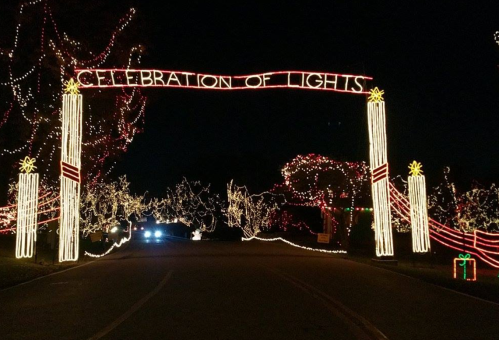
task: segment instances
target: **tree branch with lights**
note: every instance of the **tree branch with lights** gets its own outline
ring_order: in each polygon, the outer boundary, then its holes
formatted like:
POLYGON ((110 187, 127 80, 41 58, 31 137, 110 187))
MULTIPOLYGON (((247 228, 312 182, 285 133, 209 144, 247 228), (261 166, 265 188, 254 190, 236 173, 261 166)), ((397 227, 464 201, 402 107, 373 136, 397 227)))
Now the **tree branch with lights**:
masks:
POLYGON ((124 221, 130 224, 133 220, 137 220, 148 211, 149 206, 145 201, 145 195, 134 195, 130 193, 129 184, 125 176, 121 176, 116 182, 108 183, 101 182, 89 184, 84 188, 80 202, 80 227, 84 237, 91 233, 98 231, 106 231, 124 221))
POLYGON ((221 210, 222 202, 218 195, 210 192, 210 185, 204 186, 198 181, 189 181, 184 177, 180 183, 176 185, 173 189, 167 188, 166 193, 166 197, 161 199, 153 199, 150 204, 152 214, 158 222, 164 222, 177 221, 189 227, 194 227, 202 232, 213 232, 217 223, 217 215, 221 210))
POLYGON ((227 186, 228 206, 225 212, 228 226, 232 228, 240 228, 243 232, 244 238, 250 238, 257 235, 264 227, 268 226, 272 216, 278 209, 278 204, 276 200, 276 195, 269 192, 265 192, 260 194, 250 194, 245 186, 237 186, 231 181, 227 186))
POLYGON ((368 166, 363 162, 344 162, 336 161, 324 156, 314 154, 304 155, 299 155, 285 165, 281 171, 284 178, 284 183, 274 187, 274 192, 282 192, 285 196, 288 203, 296 205, 319 207, 322 211, 333 219, 339 218, 341 223, 334 223, 340 227, 336 229, 343 246, 347 247, 350 230, 354 222, 355 204, 359 201, 367 202, 370 197, 369 190, 369 175, 368 166))

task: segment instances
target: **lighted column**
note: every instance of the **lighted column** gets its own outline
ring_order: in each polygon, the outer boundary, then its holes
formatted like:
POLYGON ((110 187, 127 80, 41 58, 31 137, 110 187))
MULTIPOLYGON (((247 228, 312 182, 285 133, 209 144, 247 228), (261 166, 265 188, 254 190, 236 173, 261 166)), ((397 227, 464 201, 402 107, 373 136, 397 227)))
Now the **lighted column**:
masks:
POLYGON ((410 170, 410 174, 408 178, 408 188, 410 207, 413 252, 418 253, 427 253, 430 249, 430 245, 428 221, 427 202, 425 177, 422 173, 421 164, 415 161, 409 166, 410 170))
POLYGON ((61 176, 61 185, 60 192, 61 208, 59 238, 59 261, 77 261, 79 254, 79 216, 80 194, 80 177, 81 155, 82 125, 82 95, 78 93, 78 84, 71 79, 66 85, 66 92, 63 96, 62 119, 61 176))
POLYGON ((374 218, 376 253, 377 256, 394 256, 391 222, 391 215, 389 197, 388 168, 387 155, 386 121, 385 112, 385 103, 382 96, 385 91, 380 91, 377 87, 370 91, 370 95, 368 105, 368 118, 370 149, 370 158, 372 193, 374 213, 374 218))
POLYGON ((21 162, 21 172, 19 175, 17 203, 17 217, 16 240, 16 258, 31 258, 33 255, 34 245, 36 241, 37 219, 38 193, 39 175, 36 173, 29 173, 36 167, 32 164, 36 161, 27 157, 21 162), (27 173, 22 173, 23 170, 27 173))

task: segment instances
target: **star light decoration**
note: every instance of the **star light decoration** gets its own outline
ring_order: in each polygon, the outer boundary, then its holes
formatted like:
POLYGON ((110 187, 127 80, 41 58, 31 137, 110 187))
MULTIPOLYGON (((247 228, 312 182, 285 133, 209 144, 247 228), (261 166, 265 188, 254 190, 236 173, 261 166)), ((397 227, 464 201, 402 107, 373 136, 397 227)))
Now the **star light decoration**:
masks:
POLYGON ((368 97, 369 102, 380 102, 384 100, 383 98, 384 90, 379 90, 379 88, 377 87, 373 88, 375 89, 370 90, 370 94, 369 99, 368 97))
POLYGON ((79 94, 79 86, 81 85, 77 80, 76 83, 72 77, 70 80, 65 82, 64 85, 65 87, 64 92, 68 94, 79 94))
POLYGON ((423 172, 421 168, 422 168, 422 166, 420 162, 414 161, 409 165, 410 172, 408 173, 412 176, 421 176, 423 172))
POLYGON ((28 156, 27 156, 23 159, 21 159, 20 171, 28 174, 33 171, 37 167, 33 164, 36 160, 35 158, 31 158, 28 156))

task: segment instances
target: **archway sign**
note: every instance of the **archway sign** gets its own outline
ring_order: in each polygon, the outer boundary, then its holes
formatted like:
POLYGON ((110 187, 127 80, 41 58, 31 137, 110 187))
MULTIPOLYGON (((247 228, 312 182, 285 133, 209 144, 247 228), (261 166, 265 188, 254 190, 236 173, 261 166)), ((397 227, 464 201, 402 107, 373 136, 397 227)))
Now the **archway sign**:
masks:
POLYGON ((76 74, 76 82, 72 79, 66 83, 66 92, 63 96, 61 180, 61 205, 59 261, 74 261, 78 259, 80 176, 82 125, 82 96, 78 90, 97 88, 159 87, 216 90, 250 90, 283 88, 339 92, 363 95, 370 94, 368 106, 368 114, 370 145, 370 162, 372 174, 372 187, 375 229, 376 251, 377 256, 393 256, 392 232, 390 214, 390 199, 386 143, 385 108, 382 96, 383 92, 376 89, 368 91, 365 84, 373 78, 361 75, 297 71, 280 71, 238 76, 217 75, 178 71, 171 71, 151 69, 77 69, 76 74))

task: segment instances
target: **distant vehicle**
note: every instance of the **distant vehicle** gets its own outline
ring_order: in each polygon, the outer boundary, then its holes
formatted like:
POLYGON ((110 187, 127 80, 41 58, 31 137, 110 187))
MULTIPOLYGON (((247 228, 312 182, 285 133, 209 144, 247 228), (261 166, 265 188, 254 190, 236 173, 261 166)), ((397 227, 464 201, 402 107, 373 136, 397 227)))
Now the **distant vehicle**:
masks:
POLYGON ((153 240, 157 241, 165 239, 166 234, 165 229, 157 226, 153 226, 155 227, 144 227, 143 231, 142 229, 137 231, 141 238, 147 241, 151 241, 153 240))

